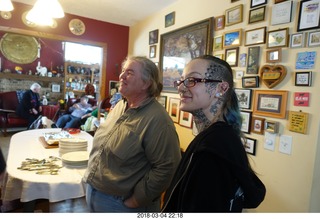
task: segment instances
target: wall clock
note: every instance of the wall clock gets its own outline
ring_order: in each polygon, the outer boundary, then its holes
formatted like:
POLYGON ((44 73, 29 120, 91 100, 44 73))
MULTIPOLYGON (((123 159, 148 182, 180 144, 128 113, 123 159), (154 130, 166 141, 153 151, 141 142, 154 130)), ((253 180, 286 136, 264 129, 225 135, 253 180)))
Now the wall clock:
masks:
POLYGON ((81 20, 77 19, 72 19, 69 23, 69 30, 75 35, 82 35, 85 31, 85 25, 81 20))
POLYGON ((12 16, 11 12, 0 11, 2 12, 0 13, 2 18, 8 20, 12 18, 12 16))

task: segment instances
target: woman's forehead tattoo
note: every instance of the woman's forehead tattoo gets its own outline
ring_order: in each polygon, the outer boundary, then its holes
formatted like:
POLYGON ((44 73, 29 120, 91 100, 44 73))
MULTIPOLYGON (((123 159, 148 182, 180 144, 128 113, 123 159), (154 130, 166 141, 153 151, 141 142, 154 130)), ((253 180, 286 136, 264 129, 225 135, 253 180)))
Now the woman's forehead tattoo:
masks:
POLYGON ((205 77, 209 79, 213 79, 218 77, 216 76, 220 76, 223 71, 224 70, 222 66, 217 64, 209 64, 211 65, 207 68, 207 72, 205 73, 205 77))

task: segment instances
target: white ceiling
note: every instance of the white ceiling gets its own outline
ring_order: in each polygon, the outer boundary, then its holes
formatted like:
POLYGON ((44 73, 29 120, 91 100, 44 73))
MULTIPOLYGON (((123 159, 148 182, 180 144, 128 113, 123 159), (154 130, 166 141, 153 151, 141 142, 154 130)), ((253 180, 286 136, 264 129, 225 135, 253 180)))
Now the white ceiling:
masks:
MULTIPOLYGON (((131 26, 140 21, 144 19, 152 14, 165 8, 178 0, 59 0, 65 12, 66 13, 80 16, 103 21, 122 25, 127 26, 131 26)), ((23 3, 29 5, 33 5, 37 0, 11 0, 14 2, 18 2, 23 3)))

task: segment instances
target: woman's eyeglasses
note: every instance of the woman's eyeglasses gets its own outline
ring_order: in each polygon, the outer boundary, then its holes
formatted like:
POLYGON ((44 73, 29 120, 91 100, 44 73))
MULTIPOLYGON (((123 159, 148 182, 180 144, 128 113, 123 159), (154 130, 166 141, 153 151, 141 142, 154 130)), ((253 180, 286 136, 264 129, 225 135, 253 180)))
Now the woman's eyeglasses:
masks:
POLYGON ((194 87, 196 84, 197 83, 203 83, 218 82, 222 82, 221 80, 207 79, 196 78, 192 77, 189 77, 183 80, 174 81, 174 87, 177 88, 183 83, 185 87, 190 88, 190 87, 194 87))

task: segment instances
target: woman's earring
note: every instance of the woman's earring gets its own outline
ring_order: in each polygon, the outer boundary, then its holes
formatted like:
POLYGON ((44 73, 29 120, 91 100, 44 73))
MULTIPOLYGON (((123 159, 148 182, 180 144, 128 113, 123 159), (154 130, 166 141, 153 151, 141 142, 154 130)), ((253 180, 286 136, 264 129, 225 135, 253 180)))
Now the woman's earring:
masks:
POLYGON ((222 94, 218 92, 219 93, 217 93, 214 95, 218 98, 221 97, 222 94))

